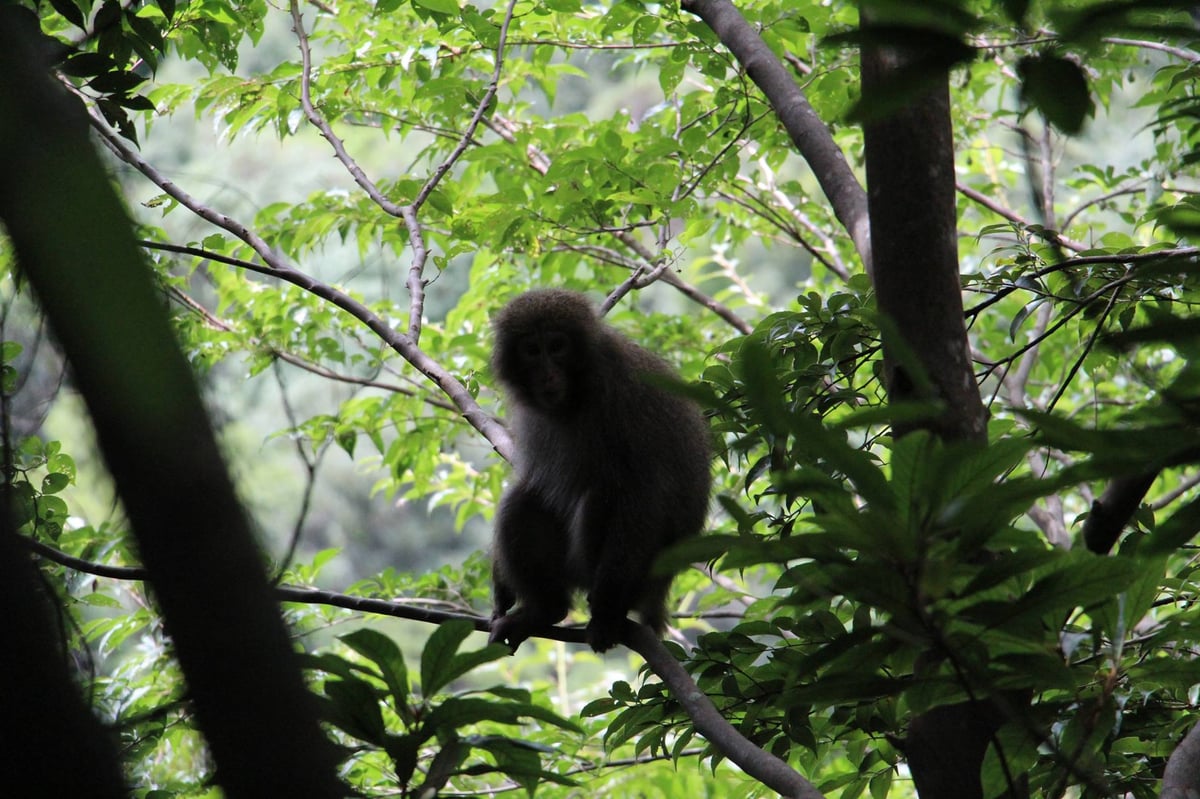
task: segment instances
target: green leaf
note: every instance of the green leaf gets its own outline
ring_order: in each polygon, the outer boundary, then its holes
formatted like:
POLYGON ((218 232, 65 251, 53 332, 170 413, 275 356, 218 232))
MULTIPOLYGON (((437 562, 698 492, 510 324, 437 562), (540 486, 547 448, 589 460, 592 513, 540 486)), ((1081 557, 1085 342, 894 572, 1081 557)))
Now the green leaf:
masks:
POLYGON ((442 677, 443 684, 447 684, 479 666, 512 655, 511 650, 504 644, 489 644, 483 648, 475 651, 457 654, 452 658, 442 677))
POLYGON ((486 721, 509 725, 520 724, 523 715, 520 711, 520 706, 511 703, 475 697, 451 697, 440 703, 426 715, 423 724, 428 729, 442 735, 466 726, 486 721))
POLYGON ((60 71, 69 76, 85 78, 99 76, 117 68, 117 64, 108 56, 100 53, 88 52, 74 54, 59 66, 60 71))
POLYGON ((78 6, 71 0, 51 0, 51 6, 62 16, 73 25, 79 28, 85 28, 85 23, 84 16, 78 6))
POLYGON ((1152 559, 1138 558, 1139 567, 1137 576, 1126 590, 1109 597, 1107 602, 1091 611, 1098 627, 1118 651, 1124 646, 1124 642, 1131 634, 1135 626, 1144 619, 1160 595, 1166 564, 1166 557, 1152 559))
POLYGON ((1074 550, 1063 554, 1051 572, 1037 580, 1027 593, 1013 604, 1007 615, 1006 626, 1033 618, 1042 618, 1048 615, 1063 616, 1077 608, 1096 605, 1127 589, 1139 575, 1139 564, 1132 559, 1102 556, 1080 550, 1074 550))
POLYGON ((459 14, 460 8, 457 0, 413 0, 414 4, 421 6, 435 12, 455 16, 459 14))
POLYGON ((360 679, 355 670, 355 665, 346 659, 331 653, 299 653, 298 657, 303 668, 341 677, 348 680, 360 679))
POLYGON ((1038 109, 1050 123, 1068 135, 1074 135, 1081 131, 1085 120, 1094 113, 1094 107, 1086 77, 1081 66, 1073 60, 1049 54, 1024 57, 1018 64, 1018 73, 1022 81, 1022 97, 1032 106, 1038 109))
POLYGON ((364 628, 342 636, 338 639, 354 651, 371 661, 379 668, 380 675, 386 683, 398 711, 403 715, 407 714, 409 692, 407 671, 402 652, 391 639, 376 631, 368 628, 364 628))
POLYGON ((323 689, 328 700, 329 721, 348 734, 361 740, 380 746, 384 743, 386 730, 377 696, 371 685, 360 679, 326 680, 323 689))
POLYGON ((1169 518, 1156 527, 1139 549, 1139 554, 1146 556, 1166 555, 1191 541, 1200 531, 1200 499, 1193 499, 1180 508, 1169 518))
POLYGON ((473 736, 467 740, 473 748, 487 751, 495 758, 498 769, 532 794, 539 782, 546 781, 561 785, 570 786, 577 785, 575 781, 544 769, 542 765, 542 757, 547 755, 558 756, 558 749, 528 741, 493 735, 487 736, 473 736))
POLYGON ((716 535, 704 535, 690 538, 672 545, 657 557, 655 563, 655 570, 665 574, 671 574, 697 562, 710 562, 724 554, 733 546, 743 539, 738 536, 716 535))
POLYGON ((103 93, 116 93, 127 94, 135 89, 146 80, 142 77, 133 72, 123 71, 115 71, 102 74, 90 80, 88 84, 93 90, 103 93))
POLYGON ((51 473, 44 476, 42 483, 42 492, 45 494, 54 494, 66 488, 70 482, 70 478, 68 475, 59 473, 51 473))
POLYGON ((426 778, 422 786, 421 795, 436 795, 454 774, 464 761, 469 753, 471 747, 454 734, 441 739, 442 746, 433 759, 426 772, 426 778))
POLYGON ((459 675, 452 673, 452 665, 458 649, 467 636, 475 630, 471 622, 464 620, 453 620, 441 623, 427 641, 421 657, 421 691, 426 698, 432 697, 435 693, 459 675))
POLYGON ((416 770, 419 758, 421 744, 425 739, 411 733, 398 736, 389 735, 383 747, 393 763, 396 775, 396 781, 402 788, 407 786, 416 770))

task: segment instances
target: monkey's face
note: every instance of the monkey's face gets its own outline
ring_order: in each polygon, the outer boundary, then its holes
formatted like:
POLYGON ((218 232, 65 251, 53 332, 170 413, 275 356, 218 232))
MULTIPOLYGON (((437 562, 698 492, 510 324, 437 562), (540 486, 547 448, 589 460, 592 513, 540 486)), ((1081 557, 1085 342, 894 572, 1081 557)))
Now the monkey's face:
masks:
POLYGON ((573 344, 571 335, 566 331, 552 328, 528 332, 515 341, 512 362, 515 371, 510 382, 527 404, 538 410, 553 414, 569 411, 576 405, 579 379, 580 353, 573 344))
POLYGON ((584 411, 592 401, 589 395, 595 379, 591 374, 600 364, 599 352, 603 334, 591 305, 583 295, 557 289, 530 291, 513 299, 495 318, 496 344, 493 354, 493 371, 505 386, 511 408, 549 416, 564 417, 584 411))

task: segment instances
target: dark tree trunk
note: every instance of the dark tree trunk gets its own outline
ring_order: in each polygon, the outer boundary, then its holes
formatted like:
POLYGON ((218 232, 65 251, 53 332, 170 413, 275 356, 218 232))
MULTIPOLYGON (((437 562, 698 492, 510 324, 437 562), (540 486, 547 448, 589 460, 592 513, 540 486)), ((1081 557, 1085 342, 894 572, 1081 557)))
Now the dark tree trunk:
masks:
MULTIPOLYGON (((986 417, 971 364, 964 322, 957 249, 953 137, 949 106, 948 73, 930 75, 923 69, 924 88, 894 113, 868 119, 865 125, 865 147, 874 278, 879 308, 885 317, 883 350, 890 401, 933 400, 941 403, 941 412, 926 421, 896 425, 896 436, 925 427, 946 440, 986 441, 986 417)), ((987 748, 1004 717, 990 701, 938 707, 912 720, 904 749, 921 799, 982 799, 981 767, 987 748)), ((865 109, 887 107, 889 95, 899 90, 896 80, 920 54, 895 46, 866 43, 862 55, 862 84, 865 109)))
MULTIPOLYGON (((189 694, 217 766, 217 779, 228 797, 339 797, 346 793, 336 777, 336 751, 319 728, 316 699, 305 688, 293 648, 266 579, 262 560, 228 477, 187 362, 177 348, 169 320, 136 245, 129 222, 88 139, 82 108, 37 67, 38 24, 20 7, 0 7, 0 150, 8 156, 0 175, 0 212, 26 278, 41 302, 91 414, 100 447, 116 483, 187 681, 189 694)), ((13 719, 0 716, 0 728, 12 733, 13 719)), ((75 756, 65 744, 57 750, 65 760, 75 756)))
POLYGON ((46 585, 40 582, 26 547, 17 538, 10 525, 13 510, 7 483, 0 498, 0 607, 5 608, 5 640, 0 655, 0 796, 92 797, 96 799, 116 799, 127 795, 118 763, 115 741, 91 714, 80 695, 62 645, 65 637, 46 585))
MULTIPOLYGON (((943 74, 935 84, 890 115, 870 120, 864 126, 869 215, 878 307, 892 324, 897 340, 884 336, 884 352, 890 400, 941 400, 945 408, 936 418, 920 424, 948 440, 985 440, 985 414, 971 365, 964 322, 958 264, 953 143, 949 106, 948 75, 943 74)), ((872 94, 896 92, 895 78, 908 62, 904 53, 896 47, 865 46, 862 57, 863 106, 870 110, 872 94)), ((898 427, 900 436, 910 428, 898 427)))

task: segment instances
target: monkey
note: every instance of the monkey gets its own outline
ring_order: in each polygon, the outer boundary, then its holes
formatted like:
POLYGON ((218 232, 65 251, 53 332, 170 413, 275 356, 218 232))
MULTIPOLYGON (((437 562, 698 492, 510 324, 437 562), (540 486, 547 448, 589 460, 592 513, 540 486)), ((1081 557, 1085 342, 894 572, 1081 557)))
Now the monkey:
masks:
POLYGON ((633 609, 659 636, 665 631, 670 576, 651 573, 654 560, 665 547, 700 532, 707 515, 712 478, 709 428, 697 404, 661 386, 661 379, 675 376, 668 364, 602 322, 583 294, 559 289, 540 289, 517 296, 495 316, 492 370, 504 390, 515 448, 515 481, 502 497, 496 517, 492 554, 493 610, 489 641, 507 643, 513 651, 536 630, 560 621, 570 610, 573 592, 584 591, 590 615, 584 638, 595 652, 605 652, 620 642, 628 613, 633 609))

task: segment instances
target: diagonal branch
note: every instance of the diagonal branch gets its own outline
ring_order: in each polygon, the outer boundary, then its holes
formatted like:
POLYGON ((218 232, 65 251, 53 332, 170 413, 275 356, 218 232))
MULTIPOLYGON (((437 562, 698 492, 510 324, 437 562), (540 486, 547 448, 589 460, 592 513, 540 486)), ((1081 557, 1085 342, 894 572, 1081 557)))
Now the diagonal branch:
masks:
POLYGON ((361 302, 289 265, 263 239, 240 222, 205 205, 163 175, 130 147, 100 119, 94 110, 89 110, 89 121, 104 143, 118 158, 132 166, 179 203, 201 218, 231 233, 251 247, 266 266, 246 262, 238 264, 246 269, 289 282, 332 303, 363 323, 410 364, 432 381, 454 404, 469 424, 481 433, 502 457, 510 460, 512 453, 512 442, 507 430, 495 419, 481 408, 463 384, 439 363, 422 350, 411 338, 389 326, 385 320, 361 302))
POLYGON ((866 194, 827 127, 810 104, 790 73, 730 0, 682 0, 680 8, 700 17, 717 35, 764 94, 800 153, 808 163, 840 222, 849 234, 868 273, 872 270, 871 248, 866 194))
MULTIPOLYGON (((651 630, 643 625, 630 622, 626 626, 622 641, 640 655, 681 704, 697 730, 723 755, 753 777, 784 796, 800 799, 823 799, 823 795, 807 780, 783 761, 752 743, 727 721, 677 660, 651 630)), ((399 602, 286 585, 276 585, 272 591, 279 601, 327 605, 355 611, 384 615, 435 624, 447 621, 464 619, 471 622, 477 631, 486 632, 491 628, 485 617, 404 604, 399 602)), ((70 555, 37 540, 23 536, 20 540, 42 557, 78 571, 121 580, 145 580, 148 576, 147 570, 136 567, 117 567, 94 563, 70 555)), ((550 626, 538 631, 537 637, 573 643, 585 643, 582 628, 550 626)))
MULTIPOLYGON (((1013 224, 1025 230, 1033 230, 1035 226, 1034 222, 1001 205, 982 193, 959 181, 956 185, 956 190, 969 199, 979 204, 1013 224)), ((1050 243, 1075 252, 1079 252, 1087 249, 1086 245, 1068 238, 1058 231, 1043 226, 1038 235, 1050 243)))
POLYGON ((503 65, 503 56, 510 24, 513 18, 516 0, 509 0, 505 15, 500 25, 496 50, 496 57, 492 77, 472 116, 458 144, 449 156, 437 167, 413 200, 413 207, 419 209, 449 170, 461 157, 473 140, 476 131, 482 122, 484 115, 493 105, 497 92, 503 65))
MULTIPOLYGON (((276 358, 325 379, 357 386, 375 388, 417 399, 431 407, 452 411, 458 410, 448 401, 424 392, 419 392, 409 387, 365 377, 359 377, 338 372, 251 336, 249 342, 268 351, 276 358)), ((197 247, 162 243, 149 240, 139 240, 139 245, 146 249, 189 255, 204 260, 220 263, 261 273, 261 269, 256 264, 197 247)), ((202 316, 209 325, 227 332, 236 332, 237 328, 232 323, 217 317, 189 296, 176 289, 170 289, 170 296, 193 312, 202 316)))
POLYGON ((328 121, 317 110, 312 100, 312 60, 308 34, 304 26, 298 0, 290 0, 290 11, 301 54, 301 105, 307 119, 331 145, 337 158, 366 193, 385 213, 404 220, 413 254, 406 285, 410 295, 410 314, 408 336, 414 344, 419 343, 423 313, 426 281, 422 275, 428 258, 428 250, 417 214, 437 185, 459 159, 474 140, 475 133, 495 99, 503 66, 503 54, 516 0, 510 0, 499 34, 493 75, 469 123, 451 154, 439 164, 409 205, 401 205, 387 198, 348 152, 328 121))
POLYGON ((698 687, 684 668, 649 628, 639 624, 628 623, 626 628, 623 642, 643 657, 650 669, 660 677, 691 719, 695 728, 720 752, 750 775, 782 796, 800 799, 823 799, 823 794, 811 783, 782 760, 748 740, 724 718, 708 697, 698 687))

